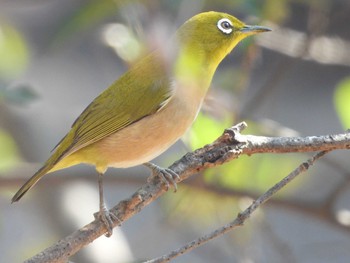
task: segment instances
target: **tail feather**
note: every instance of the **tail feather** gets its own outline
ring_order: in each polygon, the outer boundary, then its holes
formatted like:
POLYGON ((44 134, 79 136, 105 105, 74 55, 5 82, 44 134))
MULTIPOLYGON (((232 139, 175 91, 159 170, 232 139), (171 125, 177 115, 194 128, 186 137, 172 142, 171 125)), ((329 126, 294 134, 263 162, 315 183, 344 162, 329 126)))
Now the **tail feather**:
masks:
POLYGON ((49 172, 52 167, 52 165, 45 165, 40 169, 23 185, 12 198, 11 203, 13 203, 19 201, 25 193, 33 187, 43 176, 49 172))
MULTIPOLYGON (((24 194, 29 190, 46 174, 55 171, 53 170, 58 170, 57 165, 62 159, 69 150, 72 144, 68 143, 72 140, 71 137, 75 135, 71 133, 68 133, 55 148, 54 152, 51 156, 46 162, 43 167, 38 170, 17 192, 13 197, 12 199, 12 203, 15 202, 19 201, 24 194)), ((58 168, 60 169, 64 168, 63 166, 62 168, 58 168)))

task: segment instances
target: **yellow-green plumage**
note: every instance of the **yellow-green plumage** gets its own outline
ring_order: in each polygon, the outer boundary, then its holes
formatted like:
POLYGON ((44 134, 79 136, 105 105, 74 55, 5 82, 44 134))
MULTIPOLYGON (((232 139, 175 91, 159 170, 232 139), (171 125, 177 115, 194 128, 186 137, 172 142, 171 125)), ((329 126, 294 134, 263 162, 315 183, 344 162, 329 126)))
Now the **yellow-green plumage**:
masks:
POLYGON ((236 46, 239 41, 251 34, 268 31, 267 28, 253 26, 248 27, 234 17, 227 14, 214 12, 200 13, 193 17, 180 27, 169 43, 170 56, 164 56, 161 51, 155 51, 141 60, 96 98, 83 112, 77 119, 68 133, 55 148, 52 155, 35 175, 25 183, 12 199, 13 202, 17 201, 45 174, 81 163, 86 163, 95 166, 97 171, 101 174, 109 167, 128 167, 137 165, 150 161, 168 148, 180 138, 193 122, 198 112, 216 69, 218 65, 227 54, 236 46), (230 21, 232 32, 223 25, 217 23, 223 19, 230 21))

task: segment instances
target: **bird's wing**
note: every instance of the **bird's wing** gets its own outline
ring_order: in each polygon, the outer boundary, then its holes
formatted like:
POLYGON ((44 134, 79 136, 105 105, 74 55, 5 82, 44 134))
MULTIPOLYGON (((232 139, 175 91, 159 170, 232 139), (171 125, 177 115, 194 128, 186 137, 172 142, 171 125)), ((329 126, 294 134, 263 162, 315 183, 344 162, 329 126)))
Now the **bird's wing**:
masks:
POLYGON ((71 130, 56 147, 60 149, 61 155, 59 159, 108 136, 147 116, 155 113, 163 107, 170 99, 173 92, 171 82, 162 64, 151 56, 144 59, 133 68, 126 73, 95 99, 82 113, 73 124, 71 130))

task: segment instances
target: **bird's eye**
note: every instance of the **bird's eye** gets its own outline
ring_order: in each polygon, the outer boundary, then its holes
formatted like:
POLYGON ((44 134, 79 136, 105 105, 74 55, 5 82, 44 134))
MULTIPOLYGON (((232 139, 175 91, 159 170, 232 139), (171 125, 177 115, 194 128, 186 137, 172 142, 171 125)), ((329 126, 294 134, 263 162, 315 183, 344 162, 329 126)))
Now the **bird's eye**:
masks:
POLYGON ((225 18, 218 20, 217 26, 219 29, 221 31, 226 34, 230 34, 233 30, 233 26, 231 21, 229 19, 225 18))
POLYGON ((221 24, 222 28, 226 29, 230 29, 231 27, 231 26, 228 21, 223 21, 221 24))

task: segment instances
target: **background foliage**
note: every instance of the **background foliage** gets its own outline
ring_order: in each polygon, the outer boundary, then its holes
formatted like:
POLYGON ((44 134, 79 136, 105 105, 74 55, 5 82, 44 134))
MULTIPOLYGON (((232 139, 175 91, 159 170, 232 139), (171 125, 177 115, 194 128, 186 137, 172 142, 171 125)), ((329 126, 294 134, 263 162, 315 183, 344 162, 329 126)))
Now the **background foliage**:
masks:
MULTIPOLYGON (((50 150, 68 130, 72 122, 91 100, 150 49, 161 46, 164 39, 188 18, 202 11, 215 10, 230 13, 251 24, 269 25, 274 32, 245 40, 219 67, 202 111, 191 129, 180 143, 155 161, 165 167, 186 152, 211 142, 222 133, 225 128, 243 120, 250 124, 247 133, 272 136, 287 136, 338 133, 350 127, 349 33, 350 5, 347 1, 260 0, 210 1, 136 0, 128 1, 116 0, 10 1, 2 0, 0 4, 0 218, 0 252, 5 262, 20 262, 44 248, 70 231, 89 222, 98 207, 96 176, 91 167, 77 167, 51 175, 42 181, 19 204, 9 205, 10 198, 25 179, 32 175, 49 154, 50 150)), ((241 229, 176 261, 180 262, 347 262, 349 255, 350 196, 348 152, 333 153, 307 175, 293 184, 241 229)), ((230 220, 255 197, 288 173, 307 156, 301 155, 266 155, 244 157, 216 169, 211 169, 181 185, 177 194, 169 193, 157 203, 128 222, 110 239, 100 239, 75 258, 73 262, 132 262, 160 255, 230 220)), ((141 168, 122 170, 110 169, 106 188, 110 204, 127 197, 146 180, 147 172, 141 168)))

